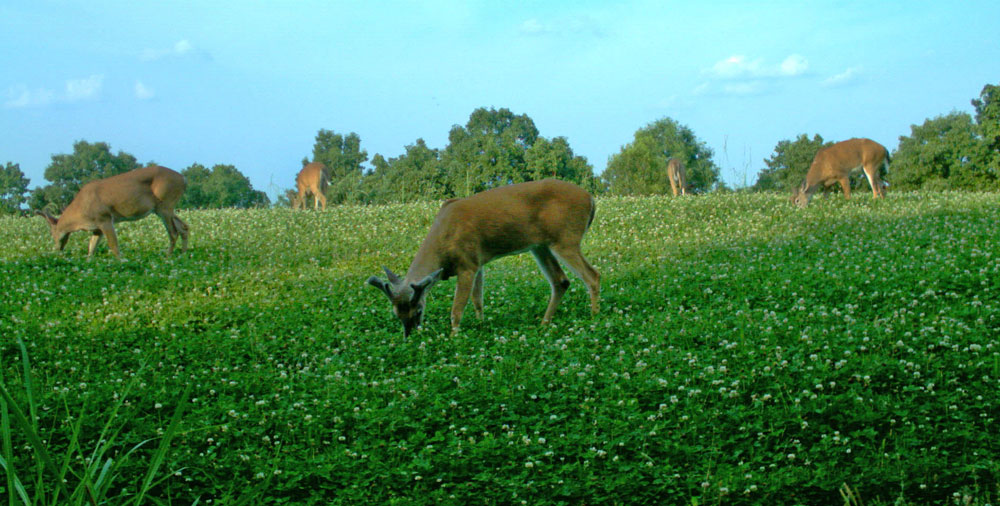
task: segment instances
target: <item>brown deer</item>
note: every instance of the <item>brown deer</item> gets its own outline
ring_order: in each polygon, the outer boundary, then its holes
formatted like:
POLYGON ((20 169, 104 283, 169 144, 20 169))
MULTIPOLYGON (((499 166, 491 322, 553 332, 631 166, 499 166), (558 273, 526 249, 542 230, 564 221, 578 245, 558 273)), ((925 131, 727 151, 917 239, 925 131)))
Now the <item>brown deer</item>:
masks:
POLYGON ((133 221, 143 218, 152 212, 161 217, 169 237, 168 255, 172 254, 178 234, 183 239, 182 249, 186 251, 188 239, 188 226, 175 215, 174 210, 186 187, 184 175, 156 164, 85 184, 57 219, 44 210, 35 212, 48 221, 56 250, 63 251, 70 233, 81 230, 86 230, 92 233, 89 245, 88 258, 92 257, 101 237, 106 236, 109 248, 121 260, 114 224, 121 221, 133 221))
POLYGON ((677 158, 670 158, 667 164, 667 173, 671 188, 674 196, 682 195, 686 195, 687 182, 686 181, 686 170, 683 161, 677 158))
POLYGON ((314 209, 319 209, 321 205, 324 211, 326 207, 326 198, 325 194, 328 182, 328 169, 322 162, 311 162, 303 167, 296 177, 296 183, 298 194, 292 207, 296 209, 304 208, 308 194, 312 194, 314 198, 314 209))
POLYGON ((831 186, 839 182, 846 198, 850 199, 850 188, 849 173, 859 168, 863 169, 872 190, 874 198, 884 197, 886 187, 879 177, 879 168, 883 167, 887 170, 891 160, 885 147, 875 141, 865 138, 852 138, 821 149, 816 154, 802 185, 794 190, 791 199, 800 208, 806 207, 816 191, 823 187, 831 186))
POLYGON ((490 260, 530 250, 551 286, 551 294, 542 324, 550 322, 570 282, 556 258, 562 259, 587 285, 593 315, 599 310, 600 275, 584 258, 580 249, 581 241, 594 217, 596 203, 589 193, 574 184, 554 179, 547 179, 494 188, 465 198, 448 200, 443 204, 403 279, 384 267, 388 281, 372 275, 367 282, 382 291, 390 300, 406 336, 421 324, 427 293, 438 280, 458 276, 451 313, 452 334, 457 333, 464 309, 471 295, 477 316, 481 319, 483 310, 483 267, 490 260))

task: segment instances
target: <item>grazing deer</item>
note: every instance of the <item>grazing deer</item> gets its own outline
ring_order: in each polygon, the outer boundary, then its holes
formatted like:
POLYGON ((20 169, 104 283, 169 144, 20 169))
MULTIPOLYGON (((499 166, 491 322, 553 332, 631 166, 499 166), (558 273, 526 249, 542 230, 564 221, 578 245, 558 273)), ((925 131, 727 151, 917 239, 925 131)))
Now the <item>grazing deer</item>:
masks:
POLYGON ((464 309, 471 294, 478 319, 483 317, 483 265, 494 259, 530 250, 551 286, 551 294, 542 324, 550 322, 562 297, 569 285, 569 280, 559 264, 557 257, 563 260, 587 285, 593 315, 599 309, 600 275, 584 258, 580 249, 581 241, 594 216, 595 202, 589 193, 574 184, 554 179, 547 179, 494 188, 462 199, 450 199, 443 204, 409 268, 405 277, 401 278, 385 267, 386 281, 372 275, 367 282, 384 292, 392 304, 395 313, 403 325, 405 337, 421 324, 427 292, 439 280, 458 276, 451 314, 452 334, 457 333, 464 309))
POLYGON ((311 162, 303 167, 296 177, 296 183, 298 194, 292 208, 299 209, 305 207, 307 195, 311 193, 314 198, 314 209, 319 209, 321 204, 324 211, 327 203, 325 193, 327 188, 328 178, 328 169, 322 162, 311 162))
POLYGON ((678 197, 678 194, 685 195, 687 186, 686 179, 686 170, 683 161, 677 158, 670 158, 667 164, 667 173, 673 195, 678 197))
POLYGON ((56 250, 63 251, 70 233, 81 230, 92 231, 87 258, 92 257, 101 237, 106 235, 109 249, 121 260, 114 224, 120 221, 132 221, 140 219, 152 212, 160 216, 169 236, 168 255, 172 253, 178 234, 183 239, 182 249, 186 251, 188 239, 188 226, 175 215, 174 208, 186 188, 185 178, 182 174, 161 166, 153 165, 85 184, 57 219, 44 210, 35 212, 48 221, 56 250))
POLYGON ((794 190, 791 199, 800 208, 806 207, 811 199, 813 194, 822 187, 827 187, 839 182, 846 199, 850 198, 849 172, 862 167, 876 199, 885 196, 885 186, 878 174, 880 166, 888 169, 890 158, 887 149, 875 141, 865 138, 854 138, 820 149, 815 156, 810 168, 802 185, 794 190))

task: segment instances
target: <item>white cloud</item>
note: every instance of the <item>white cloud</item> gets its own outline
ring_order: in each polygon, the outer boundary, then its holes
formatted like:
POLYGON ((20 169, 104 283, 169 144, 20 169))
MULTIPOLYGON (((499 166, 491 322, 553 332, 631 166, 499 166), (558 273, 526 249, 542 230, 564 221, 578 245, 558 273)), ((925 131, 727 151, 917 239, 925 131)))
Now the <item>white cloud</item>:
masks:
POLYGON ((134 87, 134 92, 136 97, 140 100, 147 100, 152 99, 155 95, 155 91, 151 88, 147 87, 145 84, 140 81, 136 81, 134 87))
POLYGON ((830 77, 821 82, 822 86, 830 87, 843 86, 855 81, 861 69, 860 67, 850 67, 843 72, 830 77))
POLYGON ((55 100, 55 93, 50 90, 43 89, 29 90, 25 85, 11 86, 7 92, 7 98, 4 102, 4 108, 12 109, 43 106, 50 104, 55 100))
POLYGON ((170 57, 179 57, 195 53, 197 48, 187 39, 182 39, 173 44, 169 49, 144 49, 140 55, 140 61, 154 61, 170 57))
POLYGON ((734 55, 717 62, 707 69, 703 70, 703 74, 722 79, 770 78, 783 77, 791 77, 801 75, 808 69, 808 61, 802 55, 792 54, 779 64, 768 64, 761 58, 749 59, 744 55, 734 55))
POLYGON ((808 61, 803 56, 796 54, 792 54, 785 59, 780 65, 780 75, 787 76, 795 76, 803 74, 808 68, 808 61))
POLYGON ((69 102, 73 102, 92 99, 97 97, 103 87, 104 75, 92 75, 86 78, 66 81, 64 99, 69 102))
POLYGON ((4 108, 11 109, 37 107, 42 107, 57 103, 71 103, 96 99, 103 88, 104 75, 95 74, 85 78, 66 80, 63 93, 58 93, 50 89, 40 88, 32 90, 24 85, 11 86, 7 92, 7 98, 4 102, 4 108))

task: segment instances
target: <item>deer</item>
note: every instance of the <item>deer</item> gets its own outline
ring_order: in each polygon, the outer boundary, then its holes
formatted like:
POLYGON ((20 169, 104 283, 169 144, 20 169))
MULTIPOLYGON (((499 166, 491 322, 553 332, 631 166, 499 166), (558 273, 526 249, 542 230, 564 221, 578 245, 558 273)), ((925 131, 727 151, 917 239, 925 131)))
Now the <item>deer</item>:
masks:
POLYGON ((326 198, 325 193, 327 188, 328 178, 328 168, 322 162, 312 162, 305 165, 298 174, 296 178, 296 185, 298 194, 292 207, 296 209, 304 208, 308 194, 312 194, 314 198, 314 209, 319 209, 321 204, 324 211, 326 207, 326 198))
POLYGON ((161 218, 169 236, 169 245, 165 254, 172 255, 178 235, 182 238, 182 252, 187 250, 189 230, 187 225, 175 215, 174 210, 186 187, 186 181, 182 174, 162 166, 152 165, 84 184, 70 203, 57 219, 44 209, 36 212, 48 222, 56 251, 62 251, 67 243, 70 233, 82 230, 91 231, 88 253, 88 259, 92 258, 102 236, 106 237, 111 252, 121 260, 114 224, 121 221, 136 221, 154 212, 161 218))
POLYGON ((413 259, 405 276, 401 277, 383 266, 387 279, 371 276, 366 282, 378 289, 391 301, 393 312, 402 324, 405 338, 421 325, 428 291, 439 281, 457 277, 451 316, 452 335, 456 335, 466 306, 471 295, 477 318, 483 319, 484 265, 497 258, 529 251, 552 288, 542 324, 549 324, 570 282, 559 263, 560 258, 587 285, 592 316, 599 312, 600 275, 586 260, 581 251, 581 242, 595 216, 595 200, 587 191, 571 183, 555 179, 545 179, 493 188, 464 198, 451 199, 444 202, 413 259))
POLYGON ((805 208, 816 191, 823 187, 829 187, 839 182, 846 199, 850 199, 850 188, 849 173, 859 168, 863 169, 873 193, 873 198, 881 198, 885 196, 886 186, 879 176, 879 168, 883 167, 887 170, 891 160, 887 149, 882 145, 870 139, 864 138, 852 138, 821 149, 817 152, 802 184, 793 191, 791 201, 801 208, 805 208))
POLYGON ((683 161, 678 158, 670 158, 667 164, 667 174, 672 190, 673 196, 686 195, 686 190, 687 186, 686 179, 686 170, 683 161))

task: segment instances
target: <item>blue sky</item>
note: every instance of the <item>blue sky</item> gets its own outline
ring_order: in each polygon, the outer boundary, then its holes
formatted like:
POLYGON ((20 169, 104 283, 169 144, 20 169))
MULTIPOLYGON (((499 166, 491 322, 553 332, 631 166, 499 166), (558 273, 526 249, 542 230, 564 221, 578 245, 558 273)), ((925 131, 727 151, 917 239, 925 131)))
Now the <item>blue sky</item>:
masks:
POLYGON ((954 110, 967 111, 985 84, 1000 84, 1000 2, 819 2, 515 1, 507 2, 159 1, 139 2, 14 0, 0 4, 0 160, 19 163, 33 186, 45 183, 43 173, 53 154, 71 153, 74 140, 102 141, 138 157, 180 170, 192 164, 232 163, 272 197, 277 189, 289 188, 319 129, 358 133, 368 155, 398 156, 419 137, 435 148, 445 148, 450 126, 465 123, 475 107, 503 107, 531 116, 543 137, 566 136, 575 152, 588 158, 598 174, 640 127, 666 116, 688 126, 713 150, 724 179, 731 185, 751 184, 778 141, 816 132, 829 141, 868 136, 894 150, 911 125, 954 110))

